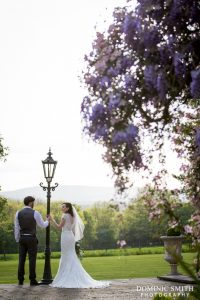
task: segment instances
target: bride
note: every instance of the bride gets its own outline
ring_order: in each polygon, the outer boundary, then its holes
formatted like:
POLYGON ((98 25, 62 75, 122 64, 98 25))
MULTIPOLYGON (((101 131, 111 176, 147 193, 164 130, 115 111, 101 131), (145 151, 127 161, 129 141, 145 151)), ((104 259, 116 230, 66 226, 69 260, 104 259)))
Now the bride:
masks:
POLYGON ((62 211, 63 213, 60 224, 57 224, 55 220, 51 216, 50 218, 53 223, 58 229, 62 229, 61 238, 61 256, 58 271, 50 287, 69 288, 97 288, 109 286, 109 282, 98 281, 93 279, 84 269, 81 264, 76 254, 75 249, 75 242, 83 239, 84 225, 75 208, 71 203, 62 203, 62 211))

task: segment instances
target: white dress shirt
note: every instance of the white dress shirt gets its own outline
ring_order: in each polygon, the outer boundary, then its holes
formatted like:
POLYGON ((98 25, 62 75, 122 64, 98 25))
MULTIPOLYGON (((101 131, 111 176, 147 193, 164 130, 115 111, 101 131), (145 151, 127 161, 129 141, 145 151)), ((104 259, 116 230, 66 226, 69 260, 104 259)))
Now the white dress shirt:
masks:
MULTIPOLYGON (((49 221, 48 220, 44 221, 41 215, 38 211, 34 211, 34 218, 38 226, 42 228, 46 228, 49 224, 49 221)), ((18 217, 18 210, 15 216, 15 223, 14 230, 15 238, 16 242, 19 242, 20 234, 20 227, 18 217)), ((27 206, 25 207, 28 208, 32 209, 31 207, 27 206)))

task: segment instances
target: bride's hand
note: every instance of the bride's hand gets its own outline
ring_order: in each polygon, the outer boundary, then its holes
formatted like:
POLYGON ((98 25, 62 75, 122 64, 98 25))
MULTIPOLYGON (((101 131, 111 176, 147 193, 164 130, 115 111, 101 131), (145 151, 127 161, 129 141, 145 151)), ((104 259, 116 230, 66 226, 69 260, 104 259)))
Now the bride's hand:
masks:
POLYGON ((49 215, 49 219, 50 221, 54 221, 54 220, 52 215, 49 215))

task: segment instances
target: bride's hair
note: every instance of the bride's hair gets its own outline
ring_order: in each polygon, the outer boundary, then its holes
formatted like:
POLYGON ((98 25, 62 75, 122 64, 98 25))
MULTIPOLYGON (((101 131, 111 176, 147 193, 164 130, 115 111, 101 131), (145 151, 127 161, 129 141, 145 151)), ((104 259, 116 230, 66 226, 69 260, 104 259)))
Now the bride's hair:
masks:
POLYGON ((72 204, 68 202, 62 204, 64 205, 68 208, 70 209, 65 213, 69 213, 72 217, 74 216, 73 211, 72 204))

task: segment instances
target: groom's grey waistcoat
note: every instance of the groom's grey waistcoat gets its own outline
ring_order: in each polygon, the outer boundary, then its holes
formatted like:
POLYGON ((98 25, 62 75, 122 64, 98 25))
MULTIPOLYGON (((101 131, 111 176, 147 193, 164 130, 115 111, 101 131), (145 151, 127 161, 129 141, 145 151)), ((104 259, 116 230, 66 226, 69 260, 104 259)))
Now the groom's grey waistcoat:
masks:
POLYGON ((25 208, 18 212, 18 217, 20 228, 20 234, 27 234, 36 235, 36 222, 34 218, 34 210, 29 208, 26 208, 25 206, 25 208))

